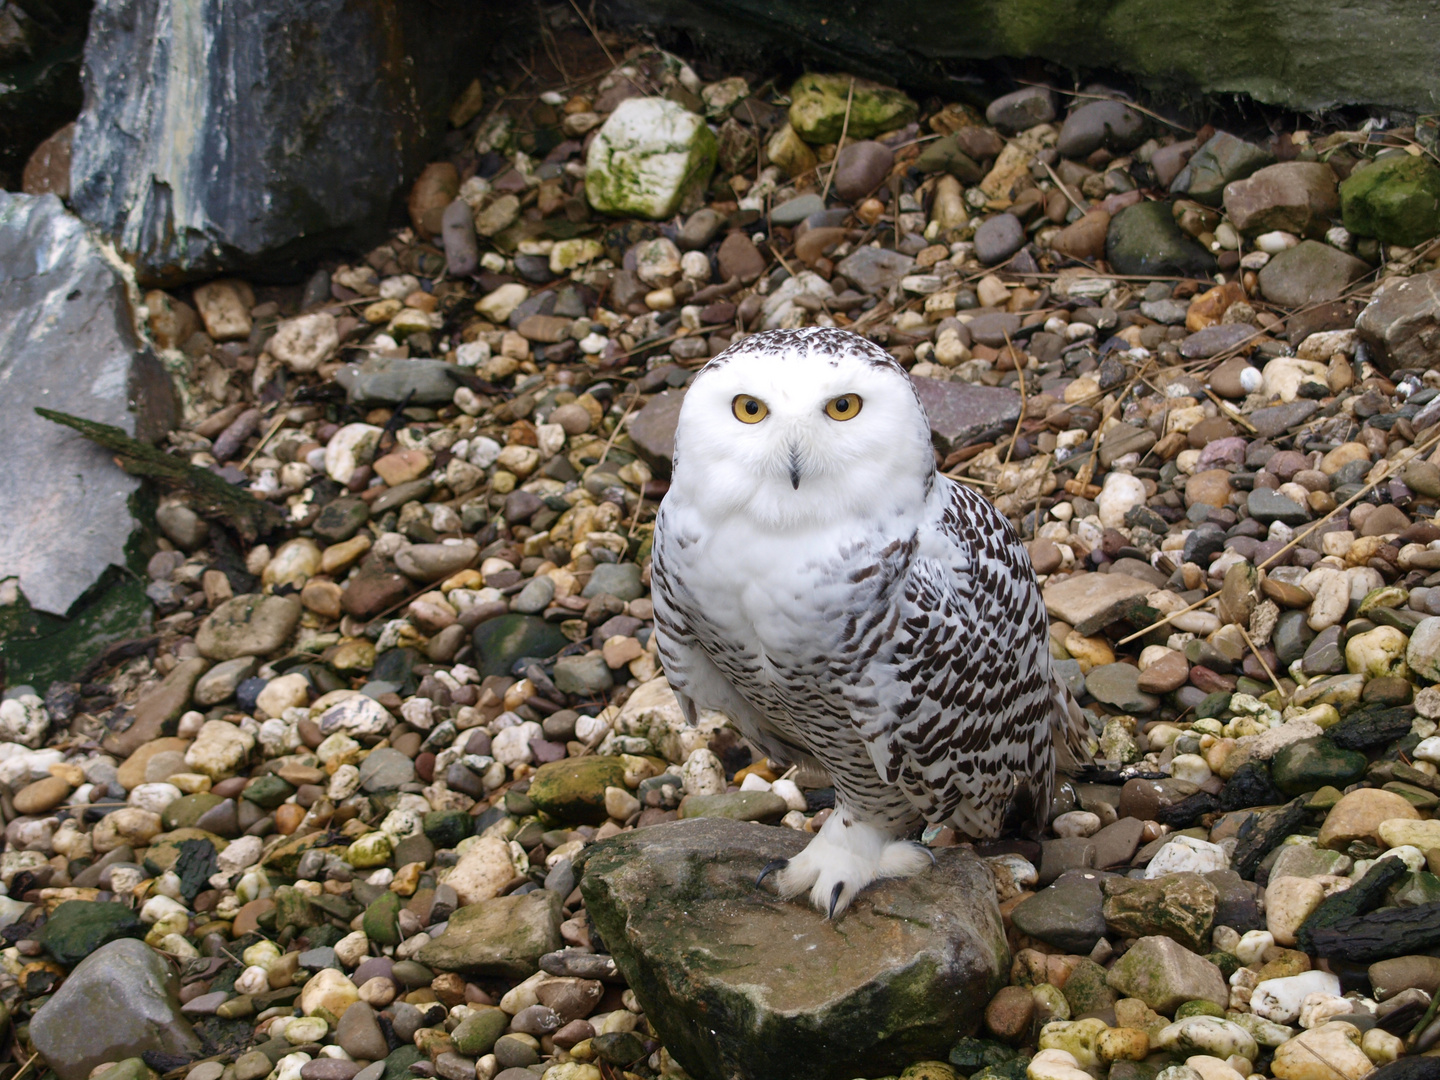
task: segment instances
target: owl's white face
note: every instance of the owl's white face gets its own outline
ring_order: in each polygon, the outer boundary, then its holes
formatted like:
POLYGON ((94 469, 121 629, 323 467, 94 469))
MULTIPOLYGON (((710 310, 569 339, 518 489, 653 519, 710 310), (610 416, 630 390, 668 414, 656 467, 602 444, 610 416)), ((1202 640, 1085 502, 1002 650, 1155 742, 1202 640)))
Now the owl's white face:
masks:
POLYGON ((931 488, 935 467, 927 419, 904 370, 874 344, 845 330, 811 329, 753 335, 713 359, 693 381, 683 403, 676 438, 676 461, 671 491, 708 516, 743 514, 758 528, 777 530, 822 526, 919 510, 931 488))

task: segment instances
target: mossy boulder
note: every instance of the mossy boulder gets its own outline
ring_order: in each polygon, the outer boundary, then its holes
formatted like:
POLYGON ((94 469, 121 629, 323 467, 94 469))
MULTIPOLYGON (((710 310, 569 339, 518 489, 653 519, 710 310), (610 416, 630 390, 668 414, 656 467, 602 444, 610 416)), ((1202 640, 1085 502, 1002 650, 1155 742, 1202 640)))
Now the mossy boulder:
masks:
POLYGON ((902 91, 860 78, 853 79, 853 99, 851 96, 851 76, 839 74, 806 73, 791 86, 790 125, 804 141, 813 144, 835 143, 839 140, 843 127, 848 139, 865 139, 904 126, 917 118, 917 104, 902 91), (845 122, 847 98, 851 97, 848 126, 845 122))
POLYGON ((569 824, 602 824, 608 816, 605 807, 605 789, 612 786, 624 787, 624 766, 617 757, 589 756, 578 758, 567 758, 541 765, 532 778, 528 795, 540 811, 557 821, 569 824))
POLYGON ((792 830, 704 817, 625 833, 592 848, 580 884, 588 911, 664 1045, 694 1080, 714 1080, 753 1073, 755 1062, 765 1062, 765 1073, 795 1080, 851 1080, 856 1076, 889 1076, 918 1061, 943 1060, 958 1037, 976 1033, 989 998, 1007 981, 1009 954, 990 875, 981 861, 957 849, 939 849, 935 866, 910 879, 881 881, 864 890, 841 917, 828 921, 803 901, 782 901, 768 888, 755 888, 755 878, 767 861, 795 856, 811 838, 792 830))
POLYGON ((586 161, 586 194, 592 208, 603 213, 664 219, 676 213, 689 195, 705 189, 718 159, 718 142, 701 117, 668 99, 647 97, 624 100, 610 115, 591 144, 586 161))
POLYGON ((1358 235, 1374 237, 1385 243, 1413 247, 1440 233, 1440 168, 1422 157, 1398 153, 1354 172, 1340 186, 1341 210, 1345 228, 1358 235))

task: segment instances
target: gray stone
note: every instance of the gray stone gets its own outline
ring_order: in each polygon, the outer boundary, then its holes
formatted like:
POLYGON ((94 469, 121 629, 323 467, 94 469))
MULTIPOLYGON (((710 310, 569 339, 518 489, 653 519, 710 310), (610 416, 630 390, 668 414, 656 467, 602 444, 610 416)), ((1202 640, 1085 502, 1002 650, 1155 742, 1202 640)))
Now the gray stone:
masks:
POLYGON ((979 861, 956 848, 937 850, 937 865, 910 879, 880 881, 863 891, 849 910, 835 921, 823 919, 805 901, 786 902, 753 883, 762 866, 775 857, 794 857, 811 838, 792 831, 718 819, 697 819, 629 832, 593 848, 582 881, 586 907, 662 1042, 690 1076, 703 1080, 752 1075, 756 1062, 765 1062, 764 1074, 807 1080, 892 1074, 919 1058, 944 1058, 957 1034, 976 1031, 986 1002, 1005 981, 1009 959, 990 874, 979 861))
POLYGON ((1291 499, 1271 489, 1257 488, 1247 495, 1247 508, 1251 517, 1262 524, 1267 525, 1276 520, 1291 526, 1303 524, 1309 520, 1309 512, 1291 499))
POLYGON ((614 685, 614 679, 600 652, 592 652, 583 655, 561 657, 555 661, 554 681, 557 688, 564 693, 590 697, 603 693, 614 685))
POLYGON ((859 248, 843 259, 835 269, 861 290, 872 295, 879 293, 898 283, 915 265, 915 258, 891 250, 866 246, 859 248))
POLYGON ((1016 905, 1012 913, 1012 920, 1022 932, 1071 953, 1088 954, 1106 933, 1106 924, 1102 912, 1103 897, 1101 883, 1107 875, 1090 869, 1073 869, 1059 876, 1053 883, 1016 905))
POLYGON ((771 225, 789 227, 797 225, 813 214, 825 210, 825 202, 818 194, 810 193, 790 198, 772 209, 770 215, 771 225))
POLYGON ((635 414, 627 430, 630 439, 641 456, 659 475, 669 476, 674 452, 674 437, 685 392, 683 389, 668 389, 655 396, 635 414))
POLYGON ((1084 158, 1102 147, 1119 152, 1128 150, 1140 144, 1145 136, 1145 120, 1142 115, 1120 101, 1090 101, 1078 107, 1070 115, 1061 128, 1056 147, 1061 155, 1073 158, 1084 158))
POLYGON ((1306 421, 1319 409, 1319 404, 1312 400, 1299 400, 1292 402, 1258 409, 1250 414, 1249 419, 1257 434, 1263 438, 1273 438, 1306 421))
POLYGON ((445 931, 418 951, 416 959, 428 967, 470 975, 524 979, 537 972, 540 957, 561 948, 560 928, 563 897, 544 889, 528 893, 497 897, 459 908, 450 916, 445 931))
POLYGON ((1056 116, 1054 94, 1048 87, 1027 86, 992 100, 986 110, 986 121, 1006 134, 1014 134, 1033 126, 1053 120, 1056 116))
POLYGON ((402 3, 399 9, 336 0, 300 5, 252 0, 184 5, 162 0, 136 8, 123 0, 99 0, 91 15, 84 62, 85 106, 77 122, 72 163, 72 201, 79 215, 111 236, 144 281, 172 280, 279 261, 292 261, 351 242, 359 245, 383 225, 395 192, 419 171, 444 124, 453 93, 471 76, 463 58, 505 35, 495 20, 515 17, 500 10, 444 9, 423 3, 402 3), (324 71, 327 90, 321 98, 291 92, 324 71))
POLYGON ((680 230, 676 240, 677 246, 683 251, 704 249, 716 237, 724 226, 726 221, 726 217, 710 207, 704 207, 690 216, 680 230))
POLYGON ((63 1080, 85 1080, 96 1065, 139 1056, 146 1050, 197 1058, 201 1052, 200 1041, 180 1012, 178 978, 160 955, 137 939, 121 939, 102 946, 77 965, 58 991, 36 1013, 30 1025, 30 1038, 48 1066, 63 1080))
POLYGON ((1144 276, 1182 276, 1205 277, 1212 273, 1216 265, 1214 258, 1194 240, 1182 232, 1174 219, 1170 202, 1140 202, 1121 210, 1111 219, 1106 238, 1106 256, 1117 273, 1144 276))
POLYGON ((974 237, 976 258, 984 265, 993 265, 1004 261, 1016 253, 1025 244, 1025 229, 1019 219, 1012 214, 1002 213, 987 219, 977 228, 974 237))
POLYGON ((1096 666, 1086 675, 1086 687, 1091 696, 1125 714, 1154 712, 1160 705, 1160 697, 1138 690, 1139 669, 1132 664, 1113 663, 1096 666))
POLYGON ((1210 325, 1182 339, 1179 345, 1180 354, 1187 359, 1197 359, 1208 358, 1237 347, 1247 341, 1260 335, 1261 331, 1255 327, 1244 323, 1210 325))
POLYGON ((1194 152, 1187 164, 1170 186, 1171 193, 1185 195, 1208 206, 1220 206, 1225 185, 1236 180, 1241 180, 1274 161, 1274 156, 1262 148, 1237 138, 1225 131, 1219 131, 1194 152))
POLYGON ((192 696, 196 704, 207 707, 221 703, 233 697, 239 684, 254 674, 260 662, 255 656, 244 656, 219 663, 201 676, 194 688, 192 696))
POLYGON ((1019 416, 1020 400, 1018 393, 1010 389, 931 379, 923 377, 912 377, 912 382, 930 423, 932 440, 944 455, 978 439, 982 434, 993 430, 1011 430, 1019 416))
POLYGON ((380 748, 372 751, 360 765, 360 784, 367 793, 393 791, 415 779, 416 773, 413 761, 403 753, 392 748, 380 748))
POLYGON ((1007 344, 1007 338, 1013 338, 1018 332, 1022 324, 1021 316, 1014 313, 999 311, 981 311, 967 324, 961 324, 969 334, 971 341, 992 347, 999 348, 1007 344))
POLYGON ((881 185, 888 175, 894 162, 894 152, 882 143, 866 140, 847 144, 836 157, 835 171, 832 186, 837 196, 848 202, 854 202, 865 197, 881 185))
POLYGON ((115 426, 140 439, 154 441, 176 422, 176 407, 169 379, 133 323, 126 283, 81 222, 52 195, 36 197, 0 191, 0 309, 7 313, 0 327, 0 448, 15 466, 0 473, 0 504, 26 511, 11 515, 0 535, 0 577, 18 577, 20 587, 33 609, 63 616, 109 565, 126 565, 125 545, 134 527, 127 502, 141 482, 118 469, 109 452, 67 428, 43 419, 32 411, 39 405, 115 426))
POLYGON ((1188 312, 1189 302, 1166 298, 1161 300, 1141 302, 1141 312, 1145 317, 1165 325, 1180 325, 1185 323, 1188 312))
POLYGON ((1259 284, 1264 297, 1273 303, 1287 307, 1304 307, 1335 300, 1355 281, 1369 272, 1370 267, 1361 260, 1326 244, 1310 239, 1269 259, 1259 274, 1259 284))
POLYGON ((391 359, 375 357, 358 364, 346 364, 336 374, 336 381, 345 388, 352 404, 369 403, 396 404, 409 395, 410 405, 442 405, 451 402, 458 383, 455 378, 456 366, 443 361, 428 359, 391 359))
POLYGON ((463 277, 473 273, 477 268, 479 255, 472 211, 464 200, 457 198, 445 209, 442 220, 442 236, 446 259, 446 270, 452 277, 463 277))
POLYGON ((1389 279, 1384 289, 1367 304, 1354 325, 1359 336, 1370 348, 1377 364, 1386 372, 1405 367, 1429 367, 1440 348, 1440 269, 1405 278, 1389 279))
POLYGON ((348 1007, 340 1018, 335 1030, 335 1041, 352 1058, 375 1061, 384 1058, 388 1053, 388 1045, 373 1008, 365 1002, 355 1002, 348 1007))
POLYGON ((643 595, 644 589, 641 583, 641 569, 636 563, 600 563, 595 567, 581 594, 585 598, 608 594, 628 602, 639 598, 643 595))

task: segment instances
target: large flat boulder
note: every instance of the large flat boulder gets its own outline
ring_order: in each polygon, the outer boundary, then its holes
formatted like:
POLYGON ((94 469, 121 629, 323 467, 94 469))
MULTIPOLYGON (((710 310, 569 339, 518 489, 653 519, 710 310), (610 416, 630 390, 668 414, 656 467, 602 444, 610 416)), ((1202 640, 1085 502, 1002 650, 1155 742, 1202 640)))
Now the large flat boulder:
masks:
POLYGON ((825 0, 602 0, 599 11, 612 23, 643 25, 705 41, 707 48, 763 66, 765 62, 808 63, 817 71, 844 70, 924 92, 953 94, 953 73, 969 59, 1040 58, 1075 72, 1101 70, 1124 72, 1146 87, 1173 94, 1180 88, 1215 94, 1247 94, 1261 101, 1306 112, 1341 105, 1388 105, 1419 114, 1440 111, 1440 82, 1432 78, 1435 32, 1432 8, 1405 0, 1380 0, 1366 5, 1314 4, 1299 0, 1269 0, 1217 10, 1208 5, 1179 5, 1163 0, 1078 4, 1065 0, 1037 0, 1019 5, 1008 0, 927 0, 905 5, 857 5, 835 19, 835 5, 825 0))
POLYGON ((39 405, 116 426, 138 439, 153 440, 175 423, 174 391, 157 358, 136 332, 126 281, 85 226, 52 195, 36 197, 0 191, 0 309, 8 313, 0 322, 0 455, 19 466, 0 471, 0 505, 25 510, 11 515, 0 535, 0 579, 18 577, 21 590, 33 609, 62 616, 111 564, 126 564, 125 546, 135 526, 127 504, 140 482, 119 469, 106 451, 75 432, 40 418, 33 410, 39 405))
POLYGON ((868 888, 837 921, 829 921, 803 902, 784 901, 753 883, 767 861, 797 854, 811 838, 791 830, 719 818, 698 818, 627 833, 592 848, 581 879, 587 910, 666 1048, 695 1080, 713 1080, 762 1074, 797 1080, 839 1080, 896 1073, 918 1059, 943 1059, 957 1038, 976 1031, 987 1002, 1008 976, 1009 956, 990 873, 981 861, 956 849, 939 849, 936 866, 911 879, 884 881, 868 888))
POLYGON ((346 242, 358 243, 380 229, 396 193, 417 174, 443 124, 452 93, 477 73, 487 43, 502 40, 512 14, 493 4, 428 3, 421 0, 202 0, 98 0, 92 13, 83 69, 85 103, 74 134, 72 200, 80 215, 107 233, 145 282, 161 283, 261 265, 272 274, 280 265, 346 242))

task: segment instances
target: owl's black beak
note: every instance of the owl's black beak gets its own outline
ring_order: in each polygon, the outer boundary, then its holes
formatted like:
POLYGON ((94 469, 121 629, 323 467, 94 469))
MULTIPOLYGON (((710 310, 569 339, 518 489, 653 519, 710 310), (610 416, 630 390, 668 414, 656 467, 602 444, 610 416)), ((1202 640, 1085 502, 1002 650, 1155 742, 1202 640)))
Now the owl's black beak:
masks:
POLYGON ((792 445, 789 460, 789 474, 792 484, 792 489, 798 490, 800 479, 800 461, 799 448, 792 445))

